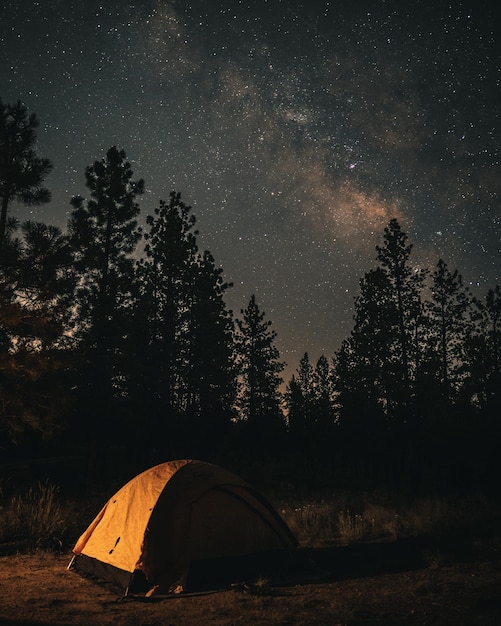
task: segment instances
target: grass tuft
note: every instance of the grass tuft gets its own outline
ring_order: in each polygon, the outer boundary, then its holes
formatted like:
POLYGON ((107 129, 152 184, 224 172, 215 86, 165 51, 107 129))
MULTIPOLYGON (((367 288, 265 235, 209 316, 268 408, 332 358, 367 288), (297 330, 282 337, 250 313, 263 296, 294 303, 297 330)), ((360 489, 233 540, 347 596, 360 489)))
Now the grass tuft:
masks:
POLYGON ((368 521, 367 517, 359 514, 352 515, 349 510, 347 511, 338 511, 338 535, 341 542, 347 544, 353 543, 362 539, 370 535, 374 525, 374 519, 368 521))
POLYGON ((60 549, 62 545, 62 540, 67 524, 66 516, 58 499, 58 489, 55 485, 48 483, 38 483, 35 487, 31 487, 25 494, 13 496, 3 511, 0 517, 0 543, 20 543, 26 549, 60 549))

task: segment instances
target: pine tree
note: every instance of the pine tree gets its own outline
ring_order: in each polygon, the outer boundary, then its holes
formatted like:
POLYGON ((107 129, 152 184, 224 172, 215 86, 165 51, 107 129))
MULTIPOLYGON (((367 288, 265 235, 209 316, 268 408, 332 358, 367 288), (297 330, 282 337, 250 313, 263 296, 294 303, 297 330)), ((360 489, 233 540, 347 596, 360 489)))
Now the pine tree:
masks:
POLYGON ((491 356, 490 361, 492 370, 493 378, 499 380, 501 364, 501 288, 499 284, 494 289, 490 289, 486 296, 485 307, 488 331, 488 340, 491 356))
MULTIPOLYGON (((501 357, 501 286, 497 285, 494 289, 489 289, 483 301, 477 301, 479 316, 477 328, 468 339, 467 346, 469 369, 469 376, 465 383, 465 398, 474 409, 476 432, 472 433, 477 445, 477 453, 473 470, 486 484, 490 484, 494 492, 497 490, 497 482, 501 467, 499 452, 499 442, 501 438, 501 373, 500 369, 501 357)), ((468 454, 471 449, 472 437, 468 436, 468 454)))
POLYGON ((474 329, 466 339, 466 358, 468 365, 468 369, 464 392, 465 400, 477 408, 491 415, 496 415, 497 423, 501 424, 498 410, 501 404, 501 373, 500 369, 501 357, 501 287, 497 284, 494 289, 489 289, 483 301, 475 299, 476 323, 474 329))
POLYGON ((7 446, 9 441, 20 443, 27 434, 31 433, 33 440, 48 437, 61 428, 65 421, 69 396, 63 385, 64 373, 68 366, 68 351, 62 350, 65 345, 66 318, 65 313, 68 309, 67 290, 71 291, 72 279, 69 268, 71 257, 66 238, 58 228, 35 222, 27 221, 21 228, 22 237, 15 239, 10 231, 4 239, 4 262, 0 267, 0 398, 0 432, 7 437, 2 445, 7 446))
POLYGON ((471 300, 457 270, 450 272, 445 262, 440 258, 432 277, 431 298, 427 303, 427 319, 428 323, 427 344, 428 353, 427 360, 427 371, 435 365, 435 379, 442 391, 442 397, 447 402, 452 401, 461 384, 461 380, 465 365, 465 351, 467 337, 472 333, 472 325, 470 319, 471 300))
POLYGON ((0 99, 0 197, 1 201, 0 212, 0 253, 3 246, 7 230, 9 204, 16 200, 30 206, 34 206, 49 202, 51 197, 49 190, 42 186, 45 178, 52 170, 52 164, 49 159, 37 157, 34 148, 37 137, 36 130, 40 124, 36 114, 28 115, 27 108, 19 101, 13 105, 4 103, 0 99))
POLYGON ((401 398, 397 405, 407 414, 414 391, 414 383, 421 356, 420 326, 422 322, 423 306, 421 300, 421 292, 426 272, 422 270, 416 270, 410 263, 410 258, 413 246, 407 243, 409 237, 402 231, 397 219, 392 219, 384 231, 384 246, 376 246, 378 261, 391 286, 391 296, 394 302, 396 313, 396 333, 392 348, 394 352, 393 359, 395 365, 394 374, 399 376, 400 380, 395 383, 394 392, 401 391, 401 398))
POLYGON ((206 250, 191 267, 191 279, 187 286, 189 293, 189 317, 187 330, 188 348, 186 356, 187 384, 187 413, 203 433, 206 443, 217 440, 217 435, 222 433, 230 422, 232 405, 235 391, 235 373, 233 367, 233 322, 232 313, 227 310, 224 300, 225 291, 231 286, 223 280, 221 268, 216 268, 213 256, 206 250))
POLYGON ((313 463, 322 467, 322 462, 328 455, 328 451, 332 449, 335 422, 333 377, 331 368, 327 359, 322 355, 317 361, 314 368, 310 362, 308 353, 305 353, 301 359, 296 373, 292 375, 287 387, 285 396, 287 409, 288 425, 295 453, 306 459, 311 468, 313 463))
POLYGON ((287 423, 289 432, 294 433, 292 434, 303 432, 306 424, 305 415, 304 400, 303 395, 298 377, 296 374, 292 374, 286 388, 285 396, 287 411, 287 423))
POLYGON ((74 265, 78 281, 73 306, 75 321, 74 337, 78 341, 81 371, 78 378, 79 410, 89 422, 87 432, 89 436, 89 477, 91 481, 99 478, 105 470, 107 446, 118 439, 123 430, 118 423, 118 413, 113 404, 124 395, 123 382, 124 342, 131 330, 128 326, 134 279, 134 263, 132 255, 141 236, 137 223, 139 207, 135 198, 143 193, 144 185, 142 180, 134 181, 131 167, 123 150, 111 147, 103 159, 86 168, 85 175, 90 197, 86 202, 79 196, 72 198, 73 211, 67 224, 74 257, 74 265))
POLYGON ((279 387, 282 382, 280 374, 284 367, 283 363, 279 361, 280 355, 275 343, 276 333, 271 327, 273 322, 265 319, 265 312, 261 312, 256 301, 255 295, 252 295, 247 308, 241 311, 242 319, 237 319, 236 341, 237 359, 240 383, 237 405, 239 418, 247 422, 253 443, 265 445, 268 438, 273 436, 283 428, 284 421, 280 406, 281 401, 279 387))
POLYGON ((189 441, 191 454, 197 441, 207 447, 229 425, 234 392, 234 377, 232 358, 232 336, 233 324, 231 312, 226 309, 223 296, 230 285, 224 282, 221 268, 217 268, 210 252, 199 253, 197 243, 196 218, 177 192, 172 192, 169 203, 161 201, 153 216, 146 218, 149 229, 145 234, 146 244, 146 258, 138 265, 139 295, 135 309, 135 326, 141 329, 132 340, 136 342, 135 352, 140 356, 135 360, 141 364, 132 377, 135 381, 136 388, 144 399, 144 385, 149 389, 149 414, 154 421, 155 430, 166 434, 170 440, 189 441))
POLYGON ((143 180, 132 181, 133 173, 124 151, 111 146, 104 159, 86 168, 85 175, 91 198, 86 203, 81 196, 74 197, 71 202, 74 209, 69 220, 69 230, 72 246, 75 252, 75 267, 81 278, 76 301, 78 316, 78 330, 88 343, 103 354, 112 347, 112 337, 117 337, 123 330, 120 323, 120 310, 129 304, 130 287, 133 265, 132 255, 141 236, 137 223, 139 208, 135 198, 145 190, 143 180))
POLYGON ((393 295, 392 285, 386 274, 380 267, 368 272, 360 282, 360 294, 355 300, 354 326, 349 338, 345 340, 336 354, 334 367, 339 400, 342 408, 341 420, 368 420, 379 421, 384 414, 390 420, 390 408, 396 403, 395 389, 400 379, 400 372, 394 358, 394 347, 398 326, 398 312, 393 295))
POLYGON ((146 259, 141 262, 138 269, 140 281, 140 295, 136 312, 142 332, 140 336, 149 354, 147 361, 150 382, 158 386, 152 397, 157 399, 157 407, 153 411, 159 423, 163 423, 163 429, 174 423, 186 408, 186 397, 183 391, 186 387, 185 355, 187 343, 187 330, 189 303, 188 285, 191 279, 191 269, 198 255, 196 239, 198 232, 194 229, 196 221, 195 216, 191 214, 191 207, 182 202, 180 193, 171 192, 169 204, 162 200, 152 215, 147 217, 148 229, 145 234, 145 247, 146 259))
POLYGON ((334 378, 332 369, 326 357, 322 354, 317 361, 313 374, 314 403, 315 407, 315 425, 319 442, 330 438, 336 423, 334 378))
POLYGON ((361 281, 361 292, 355 301, 355 323, 349 338, 344 341, 334 360, 335 383, 338 395, 340 428, 361 477, 370 480, 375 480, 375 469, 387 464, 384 471, 395 478, 401 475, 412 441, 410 424, 416 425, 415 382, 422 351, 423 306, 421 300, 421 288, 425 273, 412 268, 409 261, 412 246, 407 244, 407 236, 401 230, 397 220, 392 220, 385 230, 384 245, 377 248, 379 267, 368 272, 361 281))
POLYGON ((307 351, 300 360, 297 372, 293 374, 287 386, 286 395, 288 415, 288 424, 290 432, 297 436, 300 440, 305 437, 308 429, 312 424, 314 417, 314 409, 313 368, 310 362, 307 351))
POLYGON ((76 279, 72 263, 72 252, 68 236, 58 227, 29 220, 22 224, 21 230, 23 237, 23 254, 18 267, 22 286, 23 299, 33 307, 46 310, 51 316, 67 324, 69 317, 69 310, 72 304, 71 294, 73 290, 76 279))

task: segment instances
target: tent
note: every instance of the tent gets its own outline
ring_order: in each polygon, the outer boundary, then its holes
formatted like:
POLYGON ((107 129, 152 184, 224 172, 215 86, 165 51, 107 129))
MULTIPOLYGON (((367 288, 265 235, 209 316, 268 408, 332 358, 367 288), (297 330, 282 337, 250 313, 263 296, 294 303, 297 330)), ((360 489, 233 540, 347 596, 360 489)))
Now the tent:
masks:
POLYGON ((297 542, 291 531, 266 499, 240 478, 218 466, 197 460, 179 460, 164 463, 144 471, 122 487, 105 505, 76 543, 68 569, 95 576, 112 583, 126 594, 145 591, 149 594, 186 591, 189 571, 194 564, 264 553, 289 551, 297 548, 297 542))

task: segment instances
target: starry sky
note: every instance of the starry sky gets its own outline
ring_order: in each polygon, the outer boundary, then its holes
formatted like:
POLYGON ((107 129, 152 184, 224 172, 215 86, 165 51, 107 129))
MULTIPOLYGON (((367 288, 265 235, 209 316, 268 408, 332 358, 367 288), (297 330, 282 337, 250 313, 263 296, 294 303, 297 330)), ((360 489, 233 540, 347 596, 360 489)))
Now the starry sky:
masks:
POLYGON ((200 248, 210 250, 233 286, 225 299, 238 315, 253 293, 278 334, 276 344, 288 366, 283 377, 287 379, 306 350, 314 362, 321 354, 331 357, 352 328, 353 304, 362 275, 376 266, 376 248, 390 219, 396 217, 414 245, 413 260, 416 266, 433 267, 439 256, 460 273, 477 296, 501 281, 501 97, 501 36, 495 1, 433 0, 309 1, 283 0, 0 0, 0 96, 6 103, 20 100, 41 119, 36 152, 52 160, 55 168, 45 181, 52 193, 52 203, 36 208, 12 206, 11 214, 66 227, 71 195, 87 195, 83 171, 114 144, 126 151, 136 178, 144 178, 147 190, 140 201, 143 218, 175 189, 197 216, 200 248))

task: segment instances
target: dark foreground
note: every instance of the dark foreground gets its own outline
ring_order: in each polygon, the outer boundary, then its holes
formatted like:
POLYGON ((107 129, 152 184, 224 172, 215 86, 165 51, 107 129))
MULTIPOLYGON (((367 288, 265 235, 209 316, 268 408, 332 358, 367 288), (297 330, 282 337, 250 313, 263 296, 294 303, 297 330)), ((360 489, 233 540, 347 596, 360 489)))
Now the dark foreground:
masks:
POLYGON ((33 625, 42 624, 120 626, 197 626, 205 624, 224 626, 259 624, 287 626, 326 625, 448 625, 501 625, 501 546, 493 539, 475 537, 460 545, 454 540, 442 542, 410 541, 301 550, 303 568, 294 568, 268 581, 255 579, 214 592, 164 598, 121 598, 105 587, 66 570, 70 555, 13 555, 0 557, 0 625, 33 625))

